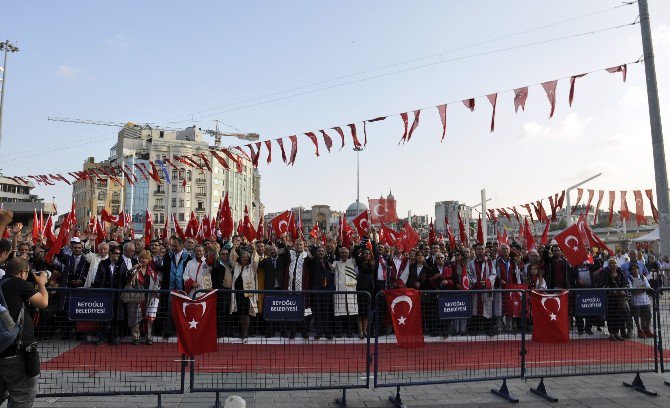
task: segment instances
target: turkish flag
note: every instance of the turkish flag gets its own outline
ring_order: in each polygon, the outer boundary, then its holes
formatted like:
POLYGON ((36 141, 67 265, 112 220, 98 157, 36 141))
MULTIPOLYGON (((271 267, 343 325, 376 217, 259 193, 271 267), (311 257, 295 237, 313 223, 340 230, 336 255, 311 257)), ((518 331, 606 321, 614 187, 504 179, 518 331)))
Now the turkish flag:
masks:
POLYGON ((483 231, 483 229, 481 215, 480 215, 478 219, 477 226, 477 242, 481 244, 484 244, 485 242, 483 231))
POLYGON ((222 235, 222 238, 226 239, 232 235, 234 227, 234 223, 232 215, 232 211, 229 202, 228 193, 227 191, 223 203, 223 207, 221 211, 221 218, 219 222, 219 229, 222 235))
POLYGON ((542 293, 531 291, 531 307, 533 323, 533 341, 545 343, 565 343, 569 341, 568 306, 568 291, 564 291, 556 294, 542 293))
POLYGON ((362 212, 352 220, 352 223, 356 229, 360 238, 367 237, 369 230, 369 222, 368 220, 369 212, 370 211, 366 210, 362 212))
POLYGON ((392 229, 387 227, 382 223, 380 233, 380 242, 386 244, 393 247, 397 245, 402 244, 402 235, 398 232, 392 229))
POLYGON ((434 227, 434 225, 431 218, 431 221, 429 225, 428 244, 431 245, 435 244, 437 242, 436 233, 434 227))
POLYGON ((419 291, 415 289, 405 288, 383 291, 388 307, 390 316, 392 320, 396 338, 398 345, 402 348, 411 348, 424 347, 424 341, 421 317, 421 296, 419 291))
POLYGON ((386 217, 387 211, 386 207, 387 205, 387 200, 383 198, 378 199, 369 199, 370 216, 372 224, 380 224, 386 221, 386 217))
POLYGON ((273 232, 278 236, 288 233, 289 229, 289 223, 291 220, 291 211, 285 211, 272 219, 270 222, 273 232))
POLYGON ((217 291, 213 290, 202 296, 195 299, 191 299, 184 294, 176 291, 171 292, 172 308, 172 314, 174 318, 177 334, 178 342, 178 349, 180 353, 191 357, 198 355, 217 351, 217 339, 216 335, 217 329, 216 311, 217 301, 217 291))
POLYGON ((419 235, 410 224, 409 221, 403 225, 401 233, 402 237, 403 251, 410 251, 419 241, 419 235))
POLYGON ((583 242, 578 224, 574 224, 555 236, 554 238, 572 267, 575 267, 583 263, 588 257, 587 243, 583 242))
POLYGON ((147 209, 145 213, 144 239, 145 243, 145 247, 148 248, 150 244, 153 237, 153 219, 151 214, 147 209))
POLYGON ((511 317, 522 317, 522 291, 527 289, 527 285, 523 284, 507 284, 504 289, 519 290, 518 292, 507 292, 503 293, 503 312, 504 316, 511 317))
POLYGON ((108 212, 103 208, 101 212, 101 220, 104 222, 108 222, 120 227, 124 226, 125 219, 123 215, 113 215, 108 212))
POLYGON ((32 231, 32 238, 33 244, 35 244, 39 241, 40 235, 40 227, 38 218, 36 213, 36 209, 35 208, 34 213, 32 231))
POLYGON ((310 232, 310 236, 314 237, 315 238, 319 236, 320 232, 318 223, 315 223, 315 224, 311 231, 310 232))
POLYGON ((175 213, 172 214, 173 218, 173 222, 176 234, 183 240, 187 239, 186 238, 186 236, 177 219, 177 214, 175 213))
POLYGON ((250 243, 255 239, 257 234, 252 224, 251 223, 247 206, 245 204, 242 226, 242 236, 243 234, 250 243))
POLYGON ((395 199, 388 199, 385 206, 386 210, 386 215, 384 221, 390 223, 398 222, 399 220, 396 209, 396 203, 397 203, 395 199))

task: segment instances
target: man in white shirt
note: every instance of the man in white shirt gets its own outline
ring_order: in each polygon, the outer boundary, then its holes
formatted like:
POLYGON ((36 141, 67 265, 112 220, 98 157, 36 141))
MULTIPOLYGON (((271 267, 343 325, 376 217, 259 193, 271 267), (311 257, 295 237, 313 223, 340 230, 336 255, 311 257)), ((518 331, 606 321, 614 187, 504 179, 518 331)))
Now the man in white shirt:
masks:
POLYGON ((103 242, 98 245, 98 252, 96 253, 90 252, 84 255, 85 258, 90 264, 87 276, 84 287, 88 288, 91 287, 95 278, 100 262, 108 258, 109 250, 109 243, 103 242))

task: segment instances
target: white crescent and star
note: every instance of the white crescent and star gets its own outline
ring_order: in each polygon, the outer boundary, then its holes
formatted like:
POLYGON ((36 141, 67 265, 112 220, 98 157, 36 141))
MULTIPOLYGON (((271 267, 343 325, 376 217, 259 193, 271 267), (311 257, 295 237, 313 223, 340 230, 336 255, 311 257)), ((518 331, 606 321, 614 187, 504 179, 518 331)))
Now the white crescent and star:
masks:
POLYGON ((570 235, 565 238, 564 242, 566 246, 571 247, 576 253, 578 250, 578 246, 576 245, 580 242, 579 241, 574 235, 570 235), (574 240, 576 244, 574 245, 576 246, 570 246, 572 245, 568 242, 574 240))
MULTIPOLYGON (((206 311, 206 302, 200 302, 196 303, 183 303, 182 306, 182 311, 185 318, 186 316, 186 307, 190 305, 202 305, 202 313, 200 317, 203 317, 206 311)), ((200 323, 193 318, 192 317, 192 321, 188 322, 189 325, 189 329, 197 329, 197 324, 200 323)))
MULTIPOLYGON (((383 215, 384 214, 380 214, 378 209, 381 207, 383 208, 383 205, 381 204, 376 204, 373 208, 373 213, 374 213, 376 217, 382 217, 383 215)), ((385 213, 385 208, 384 211, 385 213)))
MULTIPOLYGON (((556 300, 556 302, 558 306, 557 313, 560 311, 561 306, 561 302, 560 297, 556 296, 546 296, 541 299, 541 304, 546 311, 548 309, 547 308, 545 304, 547 300, 556 300)), ((556 321, 557 319, 557 315, 552 312, 549 314, 551 321, 556 321)))
POLYGON ((369 228, 369 224, 367 219, 362 219, 359 223, 359 227, 363 230, 367 230, 369 228))
POLYGON ((284 220, 283 220, 279 222, 278 227, 279 233, 283 233, 288 231, 288 221, 284 220), (282 225, 286 225, 286 228, 283 228, 282 225))
MULTIPOLYGON (((412 299, 408 296, 404 295, 396 297, 392 302, 391 305, 391 311, 395 316, 395 312, 394 310, 395 306, 399 303, 404 302, 408 303, 409 307, 408 315, 411 312, 413 305, 412 299)), ((398 319, 399 324, 404 325, 407 317, 401 316, 398 319)))

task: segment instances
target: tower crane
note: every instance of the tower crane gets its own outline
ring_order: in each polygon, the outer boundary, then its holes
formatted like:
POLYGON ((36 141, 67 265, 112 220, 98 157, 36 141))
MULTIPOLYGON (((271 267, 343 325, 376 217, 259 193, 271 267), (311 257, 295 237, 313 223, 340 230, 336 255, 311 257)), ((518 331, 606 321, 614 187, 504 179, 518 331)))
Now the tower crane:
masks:
MULTIPOLYGON (((184 129, 169 128, 161 127, 152 123, 139 124, 132 122, 122 123, 83 119, 56 117, 52 117, 48 117, 48 121, 53 121, 69 123, 76 123, 100 126, 119 127, 139 127, 143 129, 156 129, 168 131, 180 131, 184 129)), ((232 137, 249 141, 256 141, 260 138, 258 133, 236 133, 222 132, 218 130, 218 121, 216 121, 216 130, 197 128, 201 131, 206 134, 213 136, 215 141, 215 146, 220 147, 222 137, 232 137)))

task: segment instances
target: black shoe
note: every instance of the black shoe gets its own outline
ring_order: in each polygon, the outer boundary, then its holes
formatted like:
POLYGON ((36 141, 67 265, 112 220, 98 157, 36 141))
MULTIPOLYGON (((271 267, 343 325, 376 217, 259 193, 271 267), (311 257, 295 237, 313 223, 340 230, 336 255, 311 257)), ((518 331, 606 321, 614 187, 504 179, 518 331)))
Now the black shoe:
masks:
POLYGON ((326 334, 326 339, 331 340, 333 339, 333 335, 329 335, 331 334, 327 335, 326 334))
POLYGON ((290 333, 288 336, 289 339, 295 339, 295 333, 290 333))
POLYGON ((94 344, 95 346, 99 346, 103 344, 105 342, 101 339, 98 339, 94 344))
POLYGON ((314 337, 314 340, 318 340, 322 337, 321 336, 320 334, 316 334, 314 337))
POLYGON ((309 339, 309 335, 306 333, 305 332, 302 336, 303 339, 307 340, 309 339))
POLYGON ((580 336, 584 334, 584 330, 582 329, 578 329, 578 335, 580 335, 580 336))
POLYGON ((586 334, 589 335, 593 335, 593 332, 591 328, 587 328, 585 331, 586 334))

